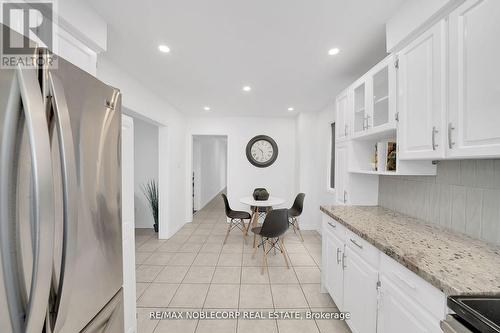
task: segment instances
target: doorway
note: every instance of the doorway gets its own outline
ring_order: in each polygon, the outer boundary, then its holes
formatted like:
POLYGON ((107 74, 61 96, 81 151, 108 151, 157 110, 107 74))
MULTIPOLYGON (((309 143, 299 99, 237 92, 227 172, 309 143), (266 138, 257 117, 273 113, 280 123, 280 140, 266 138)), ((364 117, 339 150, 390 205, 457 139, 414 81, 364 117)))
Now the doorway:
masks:
POLYGON ((149 233, 151 230, 158 231, 158 226, 155 221, 152 205, 158 205, 158 198, 159 160, 158 146, 159 128, 156 124, 138 118, 134 118, 134 215, 136 232, 142 232, 149 233))
POLYGON ((223 135, 193 135, 192 164, 192 186, 193 214, 200 210, 213 200, 219 194, 226 191, 227 183, 227 155, 228 151, 227 146, 227 136, 223 135))

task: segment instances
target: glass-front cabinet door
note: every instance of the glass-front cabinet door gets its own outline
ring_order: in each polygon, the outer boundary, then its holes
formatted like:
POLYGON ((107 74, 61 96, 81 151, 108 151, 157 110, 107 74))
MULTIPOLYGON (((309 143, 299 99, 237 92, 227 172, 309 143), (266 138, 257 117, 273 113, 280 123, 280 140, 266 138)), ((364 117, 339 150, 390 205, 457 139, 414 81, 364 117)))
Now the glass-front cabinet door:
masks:
POLYGON ((389 67, 385 66, 373 75, 373 127, 375 127, 386 124, 389 119, 389 81, 388 68, 389 67))
POLYGON ((367 74, 352 85, 353 97, 353 108, 354 136, 360 136, 396 129, 395 123, 396 95, 396 69, 397 63, 394 62, 394 58, 391 56, 385 59, 370 70, 367 74))
POLYGON ((367 119, 368 113, 367 115, 366 100, 366 84, 364 81, 360 81, 359 84, 354 86, 353 93, 354 115, 354 130, 355 134, 359 133, 367 129, 367 119))
POLYGON ((396 71, 398 64, 393 56, 389 56, 373 68, 369 73, 369 77, 367 80, 370 85, 370 91, 369 93, 371 102, 370 109, 371 113, 368 127, 375 132, 387 129, 395 128, 396 96, 396 79, 397 75, 396 71))

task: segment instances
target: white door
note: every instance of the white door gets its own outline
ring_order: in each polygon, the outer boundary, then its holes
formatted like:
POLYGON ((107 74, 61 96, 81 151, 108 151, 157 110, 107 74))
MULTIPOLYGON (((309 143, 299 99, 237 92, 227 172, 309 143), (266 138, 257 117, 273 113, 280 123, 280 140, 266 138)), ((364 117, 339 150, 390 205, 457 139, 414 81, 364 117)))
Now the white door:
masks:
POLYGON ((398 53, 398 80, 399 140, 399 159, 431 159, 444 157, 444 135, 442 128, 445 115, 445 94, 446 90, 445 81, 446 66, 445 57, 445 22, 442 21, 426 32, 398 53))
POLYGON ((348 181, 348 152, 347 145, 336 145, 336 156, 335 161, 336 167, 335 174, 335 182, 337 201, 343 204, 347 203, 348 197, 347 189, 348 181))
POLYGON ((448 131, 449 129, 448 154, 452 157, 500 157, 500 44, 499 40, 500 26, 500 0, 468 0, 450 15, 450 102, 448 131))
POLYGON ((347 90, 337 97, 336 102, 336 115, 337 113, 336 127, 337 139, 343 139, 347 137, 349 132, 349 125, 348 102, 349 104, 348 95, 348 90, 347 90))
POLYGON ((377 324, 377 332, 392 333, 398 333, 402 332, 409 333, 442 333, 439 324, 439 320, 432 317, 422 307, 418 305, 410 298, 382 275, 381 277, 380 300, 377 324))
POLYGON ((369 333, 376 332, 377 318, 377 292, 378 272, 370 265, 366 262, 348 246, 345 247, 344 274, 344 307, 343 311, 351 312, 351 319, 347 322, 353 333, 369 333))
MULTIPOLYGON (((343 276, 342 257, 344 248, 344 244, 332 231, 326 230, 325 233, 326 238, 325 240, 326 244, 325 248, 326 266, 325 268, 326 272, 325 279, 326 277, 325 285, 332 298, 339 309, 343 310, 343 276)), ((330 226, 326 224, 325 228, 329 228, 330 226)))
POLYGON ((136 289, 135 266, 135 257, 134 202, 134 127, 133 118, 122 114, 122 226, 123 248, 123 285, 124 307, 124 333, 131 333, 136 332, 136 289))

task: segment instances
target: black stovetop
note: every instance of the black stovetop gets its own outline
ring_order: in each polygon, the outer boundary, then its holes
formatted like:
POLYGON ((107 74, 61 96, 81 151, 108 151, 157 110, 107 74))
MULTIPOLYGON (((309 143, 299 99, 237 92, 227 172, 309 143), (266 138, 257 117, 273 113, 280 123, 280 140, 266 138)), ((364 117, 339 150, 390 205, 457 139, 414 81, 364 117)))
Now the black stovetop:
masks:
POLYGON ((454 311, 461 320, 477 330, 478 332, 485 333, 500 333, 500 297, 476 296, 449 296, 447 303, 449 308, 454 311))

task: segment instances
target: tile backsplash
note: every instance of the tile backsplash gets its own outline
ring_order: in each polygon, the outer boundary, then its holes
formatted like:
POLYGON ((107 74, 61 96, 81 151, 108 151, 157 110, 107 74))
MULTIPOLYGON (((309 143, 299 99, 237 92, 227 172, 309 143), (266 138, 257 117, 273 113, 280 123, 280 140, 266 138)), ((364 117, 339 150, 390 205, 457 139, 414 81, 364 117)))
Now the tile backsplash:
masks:
POLYGON ((425 221, 429 223, 442 226, 494 244, 500 245, 500 159, 495 160, 476 160, 440 161, 437 168, 437 176, 381 176, 379 187, 379 205, 425 221))

